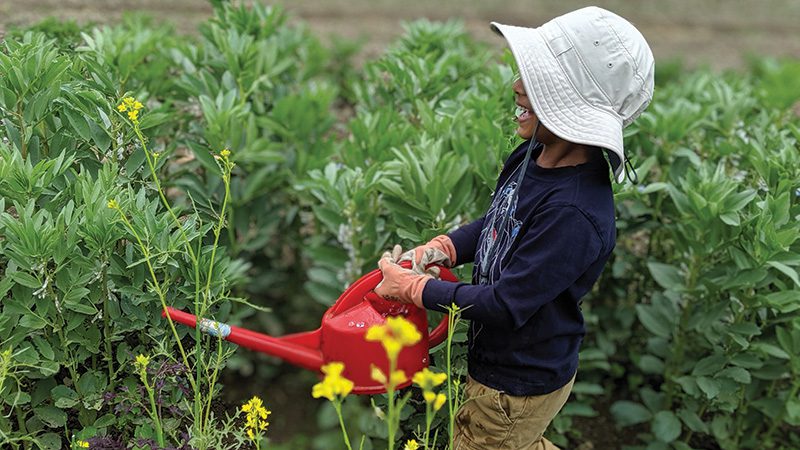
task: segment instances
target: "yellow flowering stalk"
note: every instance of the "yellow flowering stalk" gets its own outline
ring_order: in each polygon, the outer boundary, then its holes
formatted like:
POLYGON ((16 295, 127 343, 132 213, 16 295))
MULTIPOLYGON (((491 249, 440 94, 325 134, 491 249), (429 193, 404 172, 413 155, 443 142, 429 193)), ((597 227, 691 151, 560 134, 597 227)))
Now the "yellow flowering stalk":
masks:
POLYGON ((344 440, 348 450, 352 450, 349 438, 346 429, 341 411, 343 400, 352 391, 354 384, 352 381, 342 376, 342 374, 345 368, 343 363, 339 362, 331 362, 322 366, 321 370, 325 375, 322 381, 316 384, 312 388, 312 396, 315 398, 325 398, 332 402, 338 416, 343 435, 344 440))
MULTIPOLYGON (((143 113, 144 105, 133 97, 128 96, 121 99, 116 108, 119 114, 125 113, 134 133, 140 144, 155 187, 163 205, 170 215, 174 225, 183 239, 185 250, 192 262, 196 283, 194 297, 194 316, 204 317, 213 296, 211 292, 211 284, 220 234, 226 222, 233 223, 233 211, 229 209, 231 171, 235 165, 229 158, 231 151, 226 149, 220 152, 223 156, 222 177, 225 190, 221 209, 217 215, 219 219, 213 228, 214 240, 207 271, 205 288, 201 289, 200 260, 182 222, 178 217, 167 199, 156 170, 156 162, 162 154, 150 151, 140 126, 140 117, 143 113)), ((209 366, 198 356, 195 364, 190 363, 188 354, 181 340, 171 316, 167 315, 167 320, 184 365, 188 367, 195 367, 194 374, 187 377, 194 394, 192 412, 194 433, 199 436, 206 435, 206 429, 211 423, 210 417, 213 394, 222 358, 222 346, 218 347, 216 362, 211 378, 205 377, 208 390, 206 396, 202 391, 201 381, 204 377, 202 371, 209 366)), ((167 306, 166 293, 156 275, 148 248, 116 202, 109 201, 108 206, 118 211, 121 219, 134 237, 143 255, 155 290, 161 303, 162 309, 166 310, 167 306)), ((205 354, 200 327, 195 327, 195 355, 205 354)), ((236 241, 233 229, 229 227, 231 243, 236 241)))
POLYGON ((259 397, 255 396, 241 407, 241 411, 246 413, 246 422, 245 426, 248 438, 254 442, 257 450, 260 450, 260 445, 262 437, 262 432, 266 432, 269 423, 267 419, 271 412, 264 407, 262 400, 259 397))
POLYGON ((150 415, 156 429, 157 439, 159 446, 165 446, 165 442, 163 433, 163 429, 160 418, 158 414, 158 410, 155 399, 154 387, 149 384, 147 371, 147 367, 150 362, 150 357, 142 354, 135 356, 134 365, 149 397, 150 405, 150 415))
POLYGON ((386 352, 389 363, 389 378, 379 368, 372 366, 372 378, 385 386, 388 394, 388 406, 387 421, 389 450, 394 450, 396 432, 399 428, 400 412, 408 399, 409 395, 396 402, 395 395, 396 388, 407 381, 407 376, 402 370, 396 370, 397 361, 400 351, 405 347, 413 346, 421 340, 422 336, 413 323, 401 316, 389 317, 383 325, 375 325, 369 328, 365 336, 366 340, 372 342, 380 342, 386 352))
POLYGON ((434 373, 429 368, 425 368, 417 373, 412 377, 412 382, 421 388, 423 392, 423 397, 426 403, 426 428, 424 436, 424 441, 426 448, 433 448, 429 440, 431 425, 436 412, 442 407, 447 398, 445 394, 434 392, 434 388, 442 384, 448 378, 447 374, 441 373, 434 373))
POLYGON ((453 447, 455 416, 460 404, 459 400, 460 398, 459 392, 460 384, 459 380, 452 377, 452 357, 451 353, 453 338, 456 328, 461 319, 461 315, 462 309, 454 303, 450 303, 452 304, 446 307, 448 316, 448 332, 446 342, 446 361, 447 383, 447 398, 440 398, 437 394, 437 398, 434 401, 434 406, 438 405, 437 411, 446 400, 448 404, 449 422, 448 432, 449 434, 449 447, 453 447))

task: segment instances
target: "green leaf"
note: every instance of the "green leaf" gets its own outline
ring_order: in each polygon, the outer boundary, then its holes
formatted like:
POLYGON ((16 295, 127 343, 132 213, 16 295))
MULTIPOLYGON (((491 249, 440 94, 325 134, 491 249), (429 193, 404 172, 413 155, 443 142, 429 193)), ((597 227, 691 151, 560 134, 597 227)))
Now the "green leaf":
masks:
POLYGON ((646 185, 644 188, 641 192, 643 194, 649 194, 655 192, 664 190, 667 188, 667 184, 662 182, 656 182, 646 185))
POLYGON ((60 436, 55 433, 49 432, 36 437, 40 450, 58 450, 62 449, 62 441, 60 436))
POLYGON ((725 366, 727 359, 724 355, 715 354, 700 360, 695 366, 692 372, 693 375, 698 376, 705 376, 714 374, 721 370, 725 366))
POLYGON ((663 288, 673 290, 677 290, 683 286, 684 279, 677 267, 671 265, 655 262, 648 262, 648 268, 655 281, 663 288))
POLYGON ((660 359, 654 356, 650 355, 643 355, 639 360, 638 365, 644 373, 657 374, 662 374, 664 370, 664 362, 660 359))
POLYGON ((713 379, 706 377, 698 377, 696 380, 697 384, 700 388, 706 395, 707 399, 712 399, 716 397, 719 393, 721 388, 721 384, 717 381, 713 379))
POLYGON ((44 358, 49 360, 53 360, 55 356, 52 347, 49 342, 40 336, 34 336, 32 339, 36 347, 39 352, 44 358))
POLYGON ((97 419, 94 424, 94 427, 100 428, 104 428, 110 426, 116 422, 116 415, 108 413, 102 416, 97 419))
POLYGON ((673 412, 669 411, 659 411, 654 417, 651 427, 651 429, 658 440, 667 443, 674 441, 680 436, 682 427, 680 422, 673 412))
POLYGON ((644 327, 649 331, 657 336, 664 338, 669 338, 672 330, 668 322, 659 317, 655 309, 652 305, 636 305, 636 310, 637 316, 644 327))
POLYGON ((755 349, 760 350, 767 354, 767 355, 786 360, 790 359, 789 354, 777 346, 766 342, 758 342, 751 345, 755 349))
POLYGON ((79 397, 76 391, 64 385, 58 385, 50 391, 55 404, 59 408, 66 409, 75 406, 79 401, 79 397))
POLYGON ((739 226, 741 222, 740 221, 740 215, 736 212, 726 212, 719 216, 722 221, 726 224, 732 226, 739 226))
POLYGON ((566 404, 562 410, 565 414, 567 416, 594 417, 598 416, 598 412, 592 408, 589 404, 577 402, 572 402, 566 404))
POLYGON ((712 421, 711 428, 712 434, 720 441, 724 441, 729 438, 733 420, 730 415, 719 414, 715 416, 712 421))
POLYGON ((733 364, 737 366, 743 367, 747 369, 757 369, 762 367, 763 363, 757 356, 750 353, 741 353, 732 357, 730 361, 733 364))
POLYGON ((90 128, 86 118, 82 114, 68 109, 64 109, 63 112, 67 118, 69 122, 72 127, 84 141, 90 141, 92 138, 92 136, 90 128))
POLYGON ((798 275, 798 271, 780 262, 774 261, 768 261, 767 263, 768 265, 777 269, 786 275, 790 277, 796 286, 800 287, 800 278, 798 275))
POLYGON ((38 281, 35 277, 25 272, 18 271, 10 273, 10 277, 17 283, 27 287, 37 289, 42 286, 42 282, 38 281))
POLYGON ((739 334, 748 335, 746 336, 761 335, 761 329, 755 324, 750 322, 743 322, 729 325, 728 330, 739 334))
POLYGON ((601 385, 593 383, 583 382, 577 382, 573 384, 572 392, 577 394, 596 395, 602 395, 605 391, 601 385))
POLYGON ((21 318, 18 323, 20 327, 27 328, 34 330, 44 328, 48 323, 39 317, 32 314, 29 314, 22 317, 21 318))
POLYGON ((751 376, 749 372, 745 369, 741 367, 728 367, 720 372, 717 376, 730 378, 742 384, 749 384, 751 381, 751 376))
POLYGON ((702 420, 695 411, 690 410, 684 408, 679 410, 678 415, 685 425, 693 432, 708 433, 708 426, 702 420))
POLYGON ((624 400, 620 400, 611 405, 610 410, 616 421, 620 426, 624 427, 646 422, 650 420, 652 416, 649 410, 639 403, 624 400))
POLYGON ((67 420, 67 416, 65 412, 54 406, 47 405, 40 407, 34 409, 35 415, 43 422, 52 428, 59 428, 64 426, 67 420))

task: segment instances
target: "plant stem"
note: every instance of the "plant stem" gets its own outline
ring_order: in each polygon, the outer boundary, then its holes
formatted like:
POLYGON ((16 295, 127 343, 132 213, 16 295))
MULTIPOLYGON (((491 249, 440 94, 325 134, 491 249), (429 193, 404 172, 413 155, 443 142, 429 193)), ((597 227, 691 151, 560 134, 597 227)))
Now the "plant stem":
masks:
MULTIPOLYGON (((783 420, 785 416, 786 407, 784 406, 779 417, 773 420, 772 421, 770 426, 765 435, 759 440, 762 442, 770 442, 772 435, 783 420)), ((800 382, 795 382, 792 389, 787 397, 787 402, 791 401, 791 400, 796 398, 800 393, 800 382)))
POLYGON ((347 434, 345 425, 341 409, 342 409, 342 399, 337 399, 332 402, 336 411, 339 421, 345 443, 348 450, 352 450, 348 434, 347 434))
POLYGON ((222 343, 223 339, 218 332, 217 339, 217 359, 214 367, 214 371, 209 381, 209 389, 207 399, 207 404, 205 416, 205 420, 206 425, 209 425, 210 417, 210 412, 212 404, 213 391, 221 364, 222 366, 222 343))
POLYGON ((689 264, 688 277, 686 284, 686 301, 682 308, 677 328, 674 333, 674 341, 673 350, 667 361, 664 377, 664 382, 666 385, 666 403, 667 407, 671 407, 672 402, 676 387, 676 383, 673 379, 677 376, 678 365, 684 362, 684 346, 686 334, 684 331, 691 314, 691 299, 697 280, 700 261, 698 255, 693 255, 689 264))
POLYGON ((19 130, 22 160, 27 160, 27 142, 25 138, 25 124, 22 109, 22 101, 18 102, 17 113, 19 120, 19 130))
MULTIPOLYGON (((194 266, 195 282, 195 315, 199 317, 203 314, 199 309, 199 293, 200 289, 199 268, 199 248, 196 255, 182 225, 167 200, 158 177, 156 173, 154 163, 138 124, 134 122, 134 131, 142 146, 151 175, 162 202, 178 228, 185 243, 185 247, 189 254, 194 266)), ((199 385, 201 374, 202 337, 199 327, 195 327, 195 382, 191 382, 194 392, 194 409, 195 426, 198 435, 202 435, 204 427, 202 416, 202 400, 199 385)), ((187 368, 190 367, 177 334, 175 331, 175 337, 181 349, 187 368)), ((161 295, 163 309, 166 310, 166 303, 161 295)), ((167 316, 174 331, 174 325, 168 314, 167 316)))
POLYGON ((430 444, 429 440, 431 424, 433 419, 433 415, 431 414, 432 410, 431 404, 426 402, 426 430, 424 436, 424 441, 425 449, 428 450, 428 449, 433 450, 433 448, 430 444))
POLYGON ((396 411, 395 410, 395 398, 394 394, 395 388, 392 378, 395 370, 397 356, 389 358, 390 368, 388 378, 389 379, 388 386, 388 411, 387 415, 388 425, 388 450, 394 450, 396 427, 395 423, 399 421, 399 418, 395 418, 396 411))
MULTIPOLYGON (((162 291, 150 259, 150 255, 148 250, 141 240, 138 234, 121 210, 117 210, 126 226, 134 236, 144 256, 150 274, 153 281, 153 285, 157 293, 164 310, 167 308, 164 294, 162 291)), ((168 322, 178 345, 184 364, 189 368, 188 358, 183 347, 171 316, 167 315, 168 322)), ((197 384, 193 378, 191 376, 187 377, 196 394, 197 391, 197 384)))
POLYGON ((446 346, 446 360, 448 401, 449 421, 449 426, 448 428, 450 445, 452 448, 454 436, 455 411, 453 382, 452 371, 452 357, 451 353, 453 336, 458 314, 457 310, 451 305, 448 312, 448 328, 446 346))
POLYGON ((115 385, 114 369, 113 365, 114 357, 111 342, 111 335, 108 310, 109 310, 109 295, 106 277, 107 272, 104 266, 101 279, 103 290, 104 297, 103 302, 103 322, 104 344, 105 356, 108 365, 109 381, 109 390, 113 392, 115 385))
POLYGON ((154 396, 154 390, 148 383, 145 369, 142 369, 140 376, 144 385, 149 397, 151 410, 150 414, 156 428, 157 438, 159 446, 164 447, 165 445, 162 426, 158 415, 158 411, 154 396))

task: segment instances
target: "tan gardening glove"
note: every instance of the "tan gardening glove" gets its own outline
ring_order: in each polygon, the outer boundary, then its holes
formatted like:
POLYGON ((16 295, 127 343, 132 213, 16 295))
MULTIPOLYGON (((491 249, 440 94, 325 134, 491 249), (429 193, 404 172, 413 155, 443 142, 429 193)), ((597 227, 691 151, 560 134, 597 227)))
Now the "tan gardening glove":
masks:
POLYGON ((444 235, 439 235, 423 245, 417 247, 402 254, 397 262, 404 261, 412 261, 412 270, 418 273, 425 273, 425 267, 431 264, 436 264, 451 268, 454 264, 456 260, 456 253, 454 245, 448 236, 444 235))
MULTIPOLYGON (((423 309, 422 298, 422 294, 424 287, 428 280, 433 279, 433 275, 425 273, 421 274, 411 270, 402 267, 398 264, 402 251, 399 245, 396 245, 392 252, 386 252, 380 260, 378 264, 383 274, 383 280, 375 287, 375 293, 385 299, 402 303, 412 303, 423 309)), ((438 268, 435 268, 436 275, 438 278, 438 268)))

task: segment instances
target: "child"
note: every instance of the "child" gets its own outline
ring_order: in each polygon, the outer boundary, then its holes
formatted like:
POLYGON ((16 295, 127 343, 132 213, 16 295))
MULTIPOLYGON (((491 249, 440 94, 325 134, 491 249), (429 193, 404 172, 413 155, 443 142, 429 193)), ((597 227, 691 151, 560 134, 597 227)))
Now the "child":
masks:
POLYGON ((446 282, 400 267, 392 257, 384 257, 378 262, 385 279, 375 291, 385 298, 435 310, 453 303, 463 308, 463 317, 470 320, 466 401, 457 415, 454 449, 557 449, 542 434, 566 401, 576 376, 579 349, 586 330, 579 303, 598 278, 616 243, 615 212, 607 156, 615 179, 621 183, 628 168, 623 148, 622 130, 642 112, 652 99, 654 66, 652 52, 642 35, 628 21, 602 8, 588 7, 561 16, 535 29, 491 23, 493 30, 507 39, 521 76, 513 85, 517 105, 521 108, 516 133, 527 140, 508 157, 499 177, 490 208, 483 217, 406 254, 417 266, 436 261, 452 266, 475 262, 472 284, 446 282))

